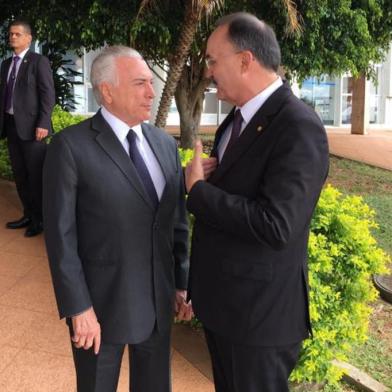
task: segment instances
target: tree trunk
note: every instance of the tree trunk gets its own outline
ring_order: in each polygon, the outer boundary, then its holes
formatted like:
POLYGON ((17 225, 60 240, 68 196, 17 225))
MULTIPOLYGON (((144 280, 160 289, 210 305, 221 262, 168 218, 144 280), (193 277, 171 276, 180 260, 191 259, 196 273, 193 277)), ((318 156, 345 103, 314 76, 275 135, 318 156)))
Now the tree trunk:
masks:
POLYGON ((355 79, 353 79, 352 102, 351 130, 351 134, 359 134, 363 135, 367 133, 367 129, 369 122, 369 110, 367 102, 368 100, 366 85, 366 79, 365 75, 361 74, 355 79))
POLYGON ((172 61, 169 65, 169 70, 164 88, 161 97, 157 115, 155 121, 155 125, 159 127, 165 127, 167 117, 170 107, 172 98, 174 94, 183 69, 187 60, 189 51, 195 35, 198 26, 200 15, 199 9, 193 4, 193 0, 187 0, 186 3, 183 26, 180 35, 178 44, 172 61))
POLYGON ((194 142, 197 136, 203 109, 204 92, 210 81, 204 77, 204 63, 200 57, 196 55, 191 57, 190 64, 185 66, 175 92, 176 105, 180 116, 180 127, 181 131, 180 144, 182 148, 193 148, 194 142))

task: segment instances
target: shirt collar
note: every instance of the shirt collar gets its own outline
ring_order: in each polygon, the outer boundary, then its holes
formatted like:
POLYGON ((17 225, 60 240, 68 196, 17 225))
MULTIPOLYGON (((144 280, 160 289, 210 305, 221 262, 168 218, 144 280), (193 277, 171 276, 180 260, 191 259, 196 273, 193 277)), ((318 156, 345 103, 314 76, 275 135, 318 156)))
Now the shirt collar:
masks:
POLYGON ((247 124, 266 101, 283 83, 281 78, 279 75, 276 80, 265 89, 258 94, 247 102, 240 108, 244 123, 247 124))
MULTIPOLYGON (((110 126, 120 141, 123 142, 127 137, 128 133, 131 128, 124 122, 114 115, 107 109, 103 105, 101 108, 101 113, 104 118, 110 126)), ((132 127, 132 129, 135 132, 138 139, 142 144, 144 137, 140 123, 132 127)))
POLYGON ((23 60, 24 56, 25 56, 29 49, 29 47, 27 48, 19 54, 17 55, 14 53, 13 52, 12 58, 16 57, 17 56, 21 59, 19 60, 23 60))

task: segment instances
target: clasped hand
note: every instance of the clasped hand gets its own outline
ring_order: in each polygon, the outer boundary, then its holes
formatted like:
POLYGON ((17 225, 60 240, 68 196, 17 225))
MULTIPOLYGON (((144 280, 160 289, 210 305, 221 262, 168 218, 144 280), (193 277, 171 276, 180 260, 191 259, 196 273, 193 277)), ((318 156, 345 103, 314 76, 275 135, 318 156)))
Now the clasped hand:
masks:
POLYGON ((177 320, 182 321, 190 321, 194 315, 192 306, 191 301, 188 302, 186 301, 187 297, 187 291, 185 290, 176 290, 175 302, 174 304, 175 316, 177 320))

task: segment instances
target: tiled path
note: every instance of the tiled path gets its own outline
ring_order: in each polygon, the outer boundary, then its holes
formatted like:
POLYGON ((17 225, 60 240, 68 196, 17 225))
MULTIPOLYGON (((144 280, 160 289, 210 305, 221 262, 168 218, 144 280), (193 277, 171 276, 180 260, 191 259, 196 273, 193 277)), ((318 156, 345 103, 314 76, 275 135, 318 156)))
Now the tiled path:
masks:
POLYGON ((392 130, 388 131, 370 130, 367 135, 351 135, 349 129, 327 128, 330 150, 331 153, 338 156, 364 162, 371 165, 380 167, 385 169, 392 170, 392 130))
MULTIPOLYGON (((13 184, 0 179, 0 392, 75 392, 75 383, 73 365, 66 326, 58 318, 50 278, 43 240, 43 236, 24 238, 22 230, 5 230, 5 222, 20 217, 20 208, 13 184)), ((173 333, 172 377, 173 383, 173 392, 213 392, 210 366, 204 341, 200 335, 181 326, 175 326, 173 333)), ((329 129, 328 133, 331 152, 336 155, 362 161, 392 170, 392 132, 373 132, 365 136, 350 135, 346 130, 329 129)), ((119 392, 128 392, 128 369, 127 356, 124 355, 123 371, 120 378, 119 392)))

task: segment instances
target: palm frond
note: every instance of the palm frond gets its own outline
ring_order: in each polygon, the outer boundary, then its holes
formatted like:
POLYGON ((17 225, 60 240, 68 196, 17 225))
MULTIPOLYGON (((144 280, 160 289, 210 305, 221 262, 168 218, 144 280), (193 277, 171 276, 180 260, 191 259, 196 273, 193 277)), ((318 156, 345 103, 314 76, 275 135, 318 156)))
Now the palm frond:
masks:
POLYGON ((303 31, 302 24, 302 19, 298 12, 296 4, 294 0, 283 0, 283 3, 286 9, 288 18, 288 23, 286 29, 287 33, 291 34, 296 33, 300 33, 303 31))
POLYGON ((135 19, 138 20, 143 14, 146 8, 153 6, 155 2, 154 0, 142 0, 141 2, 135 19))

